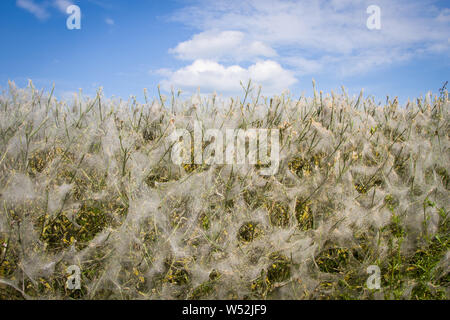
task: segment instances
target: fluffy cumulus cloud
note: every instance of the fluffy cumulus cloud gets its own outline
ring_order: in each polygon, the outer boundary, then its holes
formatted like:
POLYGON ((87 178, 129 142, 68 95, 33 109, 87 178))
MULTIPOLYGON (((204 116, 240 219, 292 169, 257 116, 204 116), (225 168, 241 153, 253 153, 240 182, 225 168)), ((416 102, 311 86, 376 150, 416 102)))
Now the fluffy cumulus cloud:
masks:
POLYGON ((279 63, 273 60, 260 60, 276 57, 277 53, 274 49, 260 41, 252 39, 240 31, 226 30, 221 31, 215 30, 208 30, 194 35, 191 39, 181 42, 175 47, 168 51, 177 58, 183 60, 192 61, 192 63, 177 70, 161 69, 157 72, 163 76, 162 87, 167 90, 171 87, 180 88, 190 93, 200 88, 204 92, 216 91, 228 95, 234 95, 242 91, 241 82, 246 83, 251 79, 254 84, 262 85, 264 94, 274 94, 279 93, 297 81, 292 72, 283 68, 279 63), (246 67, 238 65, 245 62, 250 65, 246 67))
POLYGON ((257 57, 272 57, 277 54, 273 49, 260 41, 249 41, 243 32, 226 30, 220 31, 209 30, 211 31, 202 32, 193 36, 192 39, 180 43, 174 48, 169 50, 170 53, 175 54, 177 58, 185 60, 206 59, 212 59, 217 60, 221 59, 234 60, 246 60, 257 57))
POLYGON ((368 30, 366 23, 369 16, 367 9, 373 2, 366 0, 317 0, 313 1, 255 0, 242 1, 238 0, 195 0, 175 13, 171 18, 200 31, 168 51, 175 57, 192 63, 177 70, 165 70, 163 83, 166 87, 170 84, 183 89, 197 87, 214 89, 229 92, 240 89, 239 81, 250 77, 273 90, 284 89, 295 82, 296 78, 328 73, 342 77, 347 77, 409 60, 424 54, 444 54, 448 56, 450 52, 450 10, 439 8, 434 0, 413 1, 403 0, 378 0, 377 4, 381 10, 381 30, 368 30), (247 68, 241 66, 244 62, 251 65, 247 68), (270 59, 261 63, 261 59, 270 59))
MULTIPOLYGON (((364 0, 339 0, 291 1, 257 0, 240 1, 236 0, 221 0, 213 1, 199 0, 177 12, 172 19, 204 31, 215 29, 217 36, 226 30, 234 30, 234 34, 250 40, 244 43, 257 43, 266 48, 276 48, 276 61, 287 66, 298 75, 314 74, 318 72, 338 72, 345 76, 367 71, 377 67, 389 65, 426 54, 441 53, 450 54, 450 16, 449 9, 439 8, 438 1, 432 0, 415 1, 403 0, 379 0, 375 3, 381 8, 381 30, 369 30, 366 25, 369 14, 365 11, 374 1, 364 0)), ((204 39, 205 35, 201 33, 172 50, 180 57, 190 57, 206 55, 216 57, 217 53, 205 46, 194 45, 196 39, 204 39)), ((218 49, 221 57, 231 56, 242 57, 236 47, 239 39, 218 49)))
POLYGON ((221 93, 231 95, 242 91, 240 81, 246 82, 250 79, 263 87, 265 94, 277 94, 297 81, 291 72, 282 68, 277 62, 269 60, 259 61, 246 68, 237 65, 225 66, 215 61, 209 60, 198 59, 191 64, 175 71, 171 71, 164 69, 159 72, 167 78, 161 83, 164 89, 169 90, 171 86, 193 92, 200 86, 202 92, 212 92, 217 90, 221 93))

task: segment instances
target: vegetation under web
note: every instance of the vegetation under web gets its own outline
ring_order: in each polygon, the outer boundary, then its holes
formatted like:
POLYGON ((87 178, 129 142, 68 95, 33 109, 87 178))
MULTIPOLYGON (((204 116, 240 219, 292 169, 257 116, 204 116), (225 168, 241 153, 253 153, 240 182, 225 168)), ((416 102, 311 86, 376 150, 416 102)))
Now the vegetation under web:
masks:
POLYGON ((219 100, 216 96, 182 99, 178 94, 139 104, 134 98, 127 101, 106 99, 100 90, 95 98, 78 96, 71 102, 60 101, 30 85, 22 90, 12 83, 0 98, 0 299, 383 299, 449 299, 449 238, 450 104, 447 91, 443 89, 438 96, 427 95, 403 106, 388 98, 385 105, 376 104, 373 98, 351 98, 346 93, 325 95, 314 90, 314 97, 295 99, 287 93, 267 99, 248 87, 244 99, 219 100), (280 165, 274 176, 260 175, 261 165, 176 164, 170 159, 172 145, 168 137, 176 127, 193 131, 193 120, 199 120, 204 128, 263 128, 280 130, 280 165), (377 265, 381 271, 381 289, 367 288, 367 267, 377 265), (67 268, 72 265, 79 266, 81 289, 67 289, 67 268))

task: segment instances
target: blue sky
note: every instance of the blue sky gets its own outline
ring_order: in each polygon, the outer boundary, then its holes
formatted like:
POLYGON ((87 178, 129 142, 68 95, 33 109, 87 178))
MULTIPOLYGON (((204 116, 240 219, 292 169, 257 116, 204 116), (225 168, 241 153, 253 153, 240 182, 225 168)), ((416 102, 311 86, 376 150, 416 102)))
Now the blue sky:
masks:
POLYGON ((264 95, 278 94, 288 88, 294 96, 312 93, 311 78, 315 79, 319 90, 340 92, 342 84, 354 95, 364 88, 365 96, 374 95, 378 101, 388 96, 399 96, 401 102, 423 95, 430 90, 435 93, 450 76, 450 10, 448 1, 376 0, 284 1, 264 0, 238 1, 180 0, 148 1, 92 0, 1 0, 0 5, 0 31, 2 42, 0 53, 0 88, 6 88, 9 79, 15 81, 18 86, 25 86, 30 78, 36 87, 49 89, 55 82, 58 97, 66 97, 82 88, 85 94, 93 95, 98 87, 102 86, 105 94, 126 99, 132 94, 142 101, 143 88, 147 88, 151 96, 156 95, 158 83, 165 93, 172 87, 180 89, 187 95, 195 93, 199 86, 202 93, 216 92, 225 96, 241 94, 239 80, 245 81, 249 78, 262 86, 264 95), (81 8, 81 30, 68 30, 66 26, 67 14, 64 9, 73 3, 81 8), (365 11, 370 4, 380 6, 381 26, 380 30, 369 30, 365 24, 370 15, 365 11))

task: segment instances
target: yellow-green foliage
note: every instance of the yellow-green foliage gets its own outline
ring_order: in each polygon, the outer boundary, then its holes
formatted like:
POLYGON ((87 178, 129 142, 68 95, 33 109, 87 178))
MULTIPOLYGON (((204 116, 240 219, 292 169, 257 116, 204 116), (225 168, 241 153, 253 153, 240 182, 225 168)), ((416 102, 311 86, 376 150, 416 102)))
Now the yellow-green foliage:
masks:
MULTIPOLYGON (((31 85, 21 90, 11 83, 9 91, 0 96, 0 299, 294 299, 449 299, 449 238, 450 106, 447 92, 436 98, 429 94, 401 108, 394 98, 379 106, 372 98, 349 97, 346 93, 327 95, 315 93, 313 98, 297 100, 287 93, 267 99, 248 88, 245 103, 238 98, 227 100, 196 96, 184 100, 173 96, 169 106, 160 99, 147 102, 107 100, 100 91, 94 98, 78 97, 68 102, 40 93, 31 85), (169 135, 177 128, 193 132, 193 120, 199 121, 202 129, 257 128, 280 130, 279 168, 273 176, 262 176, 260 170, 270 165, 259 161, 256 165, 194 164, 194 149, 191 144, 191 160, 177 166, 171 159, 173 143, 169 135), (381 289, 367 289, 367 268, 375 264, 381 269, 381 289), (81 288, 73 291, 66 286, 69 265, 80 268, 81 288)), ((211 140, 201 142, 202 148, 211 145, 211 140)))

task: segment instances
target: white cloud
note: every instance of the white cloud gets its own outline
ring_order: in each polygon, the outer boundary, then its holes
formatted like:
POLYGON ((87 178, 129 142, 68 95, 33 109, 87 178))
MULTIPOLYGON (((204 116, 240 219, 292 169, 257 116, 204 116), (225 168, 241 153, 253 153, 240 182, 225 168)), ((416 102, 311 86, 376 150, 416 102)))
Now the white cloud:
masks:
POLYGON ((31 13, 39 19, 44 20, 49 17, 49 14, 44 6, 40 4, 35 3, 33 0, 17 0, 16 3, 17 6, 31 13))
POLYGON ((44 20, 51 16, 48 10, 49 6, 53 7, 57 9, 61 12, 66 14, 66 8, 74 3, 69 0, 54 0, 50 2, 36 2, 33 0, 17 0, 16 5, 20 8, 24 9, 31 13, 39 19, 44 20))
POLYGON ((213 30, 209 30, 195 35, 189 40, 180 43, 174 48, 169 50, 169 53, 175 54, 179 59, 188 60, 204 59, 225 60, 234 60, 239 61, 246 60, 257 57, 272 57, 277 54, 272 48, 259 41, 251 41, 245 37, 244 32, 227 30, 221 31, 213 30))
POLYGON ((171 86, 178 89, 189 92, 194 92, 199 86, 203 92, 211 92, 216 91, 225 94, 232 95, 239 94, 242 90, 240 82, 246 83, 250 78, 254 84, 262 85, 263 93, 267 95, 277 94, 286 89, 297 81, 291 72, 284 69, 281 65, 276 62, 271 60, 259 61, 246 68, 237 65, 225 66, 214 61, 200 59, 195 61, 191 64, 175 71, 171 72, 166 69, 162 69, 159 73, 167 78, 161 82, 162 86, 164 90, 169 90, 171 86))
POLYGON ((114 20, 110 18, 106 18, 105 21, 106 24, 110 25, 114 25, 115 23, 115 21, 114 20))
POLYGON ((73 2, 68 0, 54 0, 53 2, 53 6, 57 8, 60 11, 65 14, 66 14, 66 9, 71 5, 73 5, 73 2))
POLYGON ((190 40, 179 44, 172 52, 183 58, 201 57, 214 59, 233 58, 238 62, 241 57, 238 44, 240 37, 250 40, 240 42, 242 46, 250 41, 259 43, 266 48, 276 48, 277 54, 272 59, 288 65, 300 75, 311 74, 318 72, 335 72, 343 76, 372 70, 380 66, 386 66, 412 59, 426 53, 450 54, 450 28, 449 9, 439 9, 433 0, 412 1, 408 0, 377 0, 376 4, 381 7, 381 30, 368 30, 366 23, 368 16, 366 10, 369 5, 373 4, 373 0, 291 1, 259 0, 219 0, 215 1, 197 0, 193 5, 183 8, 174 15, 173 19, 195 28, 201 32, 190 40), (207 44, 206 38, 203 33, 214 28, 217 39, 210 35, 211 48, 207 44), (234 30, 236 37, 228 37, 222 41, 219 36, 228 30, 234 30))

